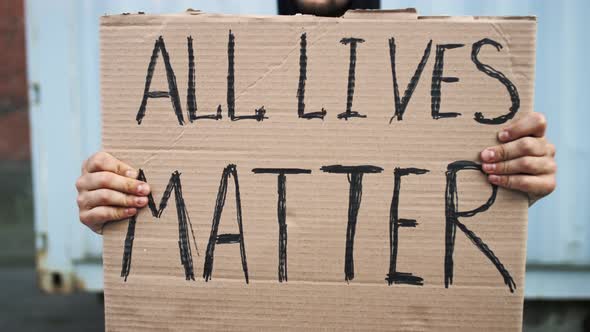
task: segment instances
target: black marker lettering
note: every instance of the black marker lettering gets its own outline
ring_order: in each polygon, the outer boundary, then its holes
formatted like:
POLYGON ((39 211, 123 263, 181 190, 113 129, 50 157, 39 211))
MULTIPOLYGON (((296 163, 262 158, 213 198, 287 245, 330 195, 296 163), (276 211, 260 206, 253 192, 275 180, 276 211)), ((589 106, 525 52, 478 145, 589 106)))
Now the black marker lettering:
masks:
POLYGON ((307 169, 287 168, 256 168, 251 171, 256 174, 278 174, 277 185, 278 198, 277 209, 277 213, 279 229, 279 237, 278 254, 279 258, 278 269, 278 278, 279 282, 288 281, 287 264, 287 234, 286 211, 286 174, 311 174, 311 170, 307 169))
POLYGON ((171 98, 172 105, 180 125, 184 125, 184 118, 182 112, 181 104, 174 72, 170 62, 170 58, 168 53, 166 50, 164 40, 161 35, 156 41, 148 67, 143 98, 136 117, 136 120, 140 125, 145 115, 148 98, 171 98), (150 91, 150 87, 159 52, 162 52, 167 78, 169 91, 150 91))
POLYGON ((482 172, 481 165, 470 161, 457 161, 448 165, 446 175, 445 213, 446 217, 445 246, 445 287, 448 288, 453 282, 453 276, 454 264, 453 257, 456 233, 457 226, 483 254, 491 261, 502 276, 511 293, 517 287, 509 272, 495 255, 491 249, 472 231, 467 228, 464 224, 460 222, 459 217, 465 218, 474 216, 489 209, 495 201, 497 190, 497 186, 492 184, 492 193, 487 202, 475 209, 467 211, 459 211, 457 183, 457 173, 461 170, 477 170, 482 172))
POLYGON ((192 36, 187 36, 188 61, 188 65, 189 69, 188 74, 187 102, 188 116, 190 122, 201 119, 210 119, 219 120, 222 118, 221 111, 221 105, 218 106, 216 114, 213 114, 201 116, 197 116, 196 84, 196 80, 195 59, 193 45, 193 40, 192 36))
POLYGON ((451 112, 440 113, 441 93, 441 82, 451 83, 460 81, 458 77, 443 77, 444 55, 446 49, 453 49, 463 47, 463 44, 445 44, 443 45, 437 45, 436 50, 435 62, 432 76, 431 95, 431 114, 433 119, 456 117, 461 113, 451 112))
POLYGON ((346 240, 345 261, 345 279, 347 282, 354 279, 354 258, 353 256, 354 242, 358 212, 360 207, 362 194, 362 182, 363 174, 368 173, 379 173, 384 170, 380 167, 368 165, 355 166, 329 165, 321 167, 321 170, 325 172, 332 173, 347 174, 349 185, 349 197, 348 216, 346 240))
POLYGON ((232 244, 239 243, 240 247, 241 261, 246 283, 250 282, 249 281, 245 247, 243 233, 241 203, 238 178, 237 170, 235 165, 229 164, 223 171, 218 192, 213 218, 211 232, 206 252, 203 275, 206 282, 212 278, 215 244, 232 244), (222 213, 226 198, 228 179, 231 175, 234 179, 238 230, 239 234, 222 234, 218 235, 218 229, 222 213))
POLYGON ((322 108, 322 111, 316 112, 305 113, 305 105, 304 101, 305 97, 305 84, 307 77, 307 46, 306 33, 302 33, 300 39, 300 48, 299 71, 299 80, 297 93, 298 107, 298 117, 301 118, 308 119, 319 118, 323 120, 326 114, 326 110, 322 108))
POLYGON ((499 52, 503 46, 501 44, 491 39, 485 38, 473 44, 471 58, 479 70, 485 73, 485 74, 498 80, 506 87, 511 99, 511 106, 508 113, 492 119, 485 118, 481 112, 476 112, 474 119, 478 122, 484 124, 501 124, 513 118, 518 111, 520 106, 520 101, 518 92, 516 86, 501 72, 488 65, 481 63, 477 57, 482 46, 487 45, 493 45, 499 52))
MULTIPOLYGON (((190 241, 188 234, 188 227, 190 226, 193 242, 198 254, 198 250, 194 233, 185 203, 182 194, 182 190, 179 171, 175 171, 171 175, 170 179, 164 192, 157 209, 152 193, 148 194, 148 207, 152 214, 156 218, 160 218, 167 205, 167 203, 173 190, 174 190, 179 232, 179 239, 178 243, 180 252, 180 259, 185 271, 185 276, 186 280, 194 280, 193 260, 192 257, 190 241)), ((130 271, 133 242, 135 234, 136 216, 134 216, 130 219, 125 240, 121 276, 126 281, 130 271)), ((140 168, 137 180, 147 182, 144 172, 140 168)))
POLYGON ((398 239, 399 227, 416 227, 418 223, 413 219, 399 219, 398 215, 399 201, 399 196, 401 181, 401 177, 411 174, 424 174, 430 171, 425 169, 411 168, 394 168, 394 189, 390 209, 390 221, 389 225, 390 233, 390 259, 389 272, 386 279, 389 285, 393 283, 400 284, 423 285, 423 278, 411 274, 413 273, 397 272, 396 269, 398 246, 398 239))
POLYGON ((357 44, 359 43, 363 43, 365 39, 349 37, 351 38, 343 38, 340 42, 345 45, 350 44, 350 50, 349 71, 348 75, 347 96, 347 102, 346 111, 337 115, 338 119, 343 119, 347 120, 352 117, 366 118, 366 115, 363 115, 358 112, 352 110, 352 106, 354 93, 355 83, 356 54, 357 44))
POLYGON ((133 244, 135 236, 135 232, 137 216, 136 214, 129 219, 128 227, 124 243, 124 250, 122 260, 122 264, 121 277, 123 277, 126 282, 131 269, 131 264, 133 244))
POLYGON ((262 121, 269 117, 265 117, 266 111, 263 106, 255 110, 255 115, 246 115, 236 116, 235 113, 235 64, 234 60, 235 54, 235 37, 233 33, 229 29, 228 46, 228 65, 227 88, 227 99, 228 115, 232 121, 235 121, 247 119, 252 119, 258 121, 262 121))
POLYGON ((399 121, 403 120, 403 115, 410 99, 419 81, 421 75, 429 57, 432 44, 432 39, 428 43, 421 60, 417 67, 415 72, 408 85, 401 100, 400 99, 396 71, 395 61, 396 47, 395 40, 393 37, 389 39, 389 46, 391 67, 393 82, 395 109, 394 115, 390 118, 390 124, 395 117, 399 121))

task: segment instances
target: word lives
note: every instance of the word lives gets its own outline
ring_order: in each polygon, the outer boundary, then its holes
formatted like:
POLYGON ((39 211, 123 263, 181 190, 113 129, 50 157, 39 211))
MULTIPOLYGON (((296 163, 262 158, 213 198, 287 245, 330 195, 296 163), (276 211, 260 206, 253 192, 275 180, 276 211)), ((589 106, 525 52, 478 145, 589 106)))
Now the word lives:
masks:
MULTIPOLYGON (((395 37, 387 39, 389 51, 393 88, 394 102, 390 124, 394 119, 402 121, 409 102, 429 60, 434 52, 434 63, 431 78, 431 115, 433 119, 452 118, 460 116, 458 112, 441 112, 442 84, 459 82, 459 78, 444 76, 444 61, 446 52, 466 46, 462 44, 438 44, 434 47, 432 39, 428 42, 402 97, 401 97, 396 70, 396 56, 397 48, 395 37)), ((156 40, 148 66, 143 96, 135 119, 139 125, 146 115, 148 100, 155 98, 169 98, 180 126, 186 123, 174 70, 171 63, 170 55, 166 49, 164 38, 161 36, 156 40), (168 91, 151 91, 150 88, 159 53, 162 55, 167 79, 168 91)), ((474 119, 477 123, 496 125, 504 123, 513 118, 520 108, 520 100, 517 88, 503 73, 478 60, 479 51, 488 44, 500 51, 503 45, 487 37, 471 44, 471 60, 479 71, 497 80, 506 88, 512 104, 505 114, 490 119, 479 112, 474 113, 474 119)), ((246 120, 262 121, 269 118, 270 111, 262 107, 255 109, 254 114, 237 115, 235 101, 235 60, 236 38, 230 29, 228 36, 227 59, 228 66, 226 98, 227 116, 231 121, 246 120)), ((197 106, 195 56, 192 36, 187 36, 188 78, 186 109, 188 121, 192 123, 201 120, 223 120, 222 105, 218 105, 215 114, 200 115, 197 106)), ((365 118, 369 115, 353 110, 357 56, 365 39, 350 37, 340 39, 341 45, 349 47, 349 64, 347 85, 342 87, 347 91, 345 111, 337 114, 337 119, 365 118)), ((307 36, 304 32, 300 37, 299 78, 297 89, 297 100, 296 113, 294 108, 294 115, 301 119, 324 119, 329 113, 323 107, 321 111, 307 112, 305 108, 305 91, 307 75, 307 36)))

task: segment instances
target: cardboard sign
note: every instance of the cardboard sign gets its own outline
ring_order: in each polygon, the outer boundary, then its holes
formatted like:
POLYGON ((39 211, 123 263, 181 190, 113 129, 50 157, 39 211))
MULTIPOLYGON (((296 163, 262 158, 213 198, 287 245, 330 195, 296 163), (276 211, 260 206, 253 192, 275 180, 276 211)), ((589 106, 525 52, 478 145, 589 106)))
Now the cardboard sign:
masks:
POLYGON ((103 17, 101 27, 103 149, 142 171, 140 175, 153 189, 149 205, 130 220, 110 223, 104 230, 104 281, 107 330, 342 330, 492 330, 520 330, 522 316, 528 203, 524 195, 489 185, 477 159, 483 148, 497 144, 496 133, 505 124, 533 110, 533 91, 536 23, 534 18, 448 17, 418 17, 413 10, 394 12, 350 12, 338 19, 307 16, 274 17, 213 15, 192 11, 178 15, 120 15, 103 17))

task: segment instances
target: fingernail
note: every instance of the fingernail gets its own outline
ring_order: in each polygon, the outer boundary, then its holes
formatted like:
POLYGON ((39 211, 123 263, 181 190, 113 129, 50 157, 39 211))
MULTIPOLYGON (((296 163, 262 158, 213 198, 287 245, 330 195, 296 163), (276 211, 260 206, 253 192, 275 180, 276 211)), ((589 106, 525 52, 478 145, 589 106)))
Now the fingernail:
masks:
POLYGON ((482 154, 482 159, 485 161, 493 161, 495 156, 495 151, 491 149, 485 149, 482 154))
POLYGON ((137 178, 138 174, 138 172, 134 170, 130 169, 125 172, 125 176, 131 178, 135 178, 133 179, 137 178))
POLYGON ((129 216, 131 216, 135 214, 136 213, 136 209, 134 208, 128 208, 126 209, 125 210, 125 214, 129 216))
POLYGON ((496 175, 489 175, 488 178, 491 183, 495 184, 499 183, 500 179, 500 177, 496 175))
POLYGON ((145 195, 149 193, 149 188, 147 184, 140 184, 137 188, 137 193, 140 194, 145 195))
POLYGON ((509 132, 506 130, 501 131, 498 135, 499 139, 502 141, 507 141, 510 137, 509 132))
POLYGON ((138 205, 142 206, 146 204, 148 200, 147 201, 147 197, 138 197, 135 199, 135 203, 138 205))
POLYGON ((483 167, 484 171, 491 172, 493 172, 496 168, 496 164, 492 163, 485 163, 487 164, 483 164, 483 167))

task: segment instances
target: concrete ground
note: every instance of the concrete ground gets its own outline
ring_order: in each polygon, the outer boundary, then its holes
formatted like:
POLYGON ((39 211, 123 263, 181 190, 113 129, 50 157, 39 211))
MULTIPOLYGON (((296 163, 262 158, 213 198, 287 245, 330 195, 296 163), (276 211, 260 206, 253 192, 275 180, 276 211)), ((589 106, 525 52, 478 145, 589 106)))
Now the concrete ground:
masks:
POLYGON ((36 287, 35 272, 32 266, 26 267, 0 267, 0 327, 0 331, 35 331, 56 332, 83 331, 87 332, 98 331, 104 331, 103 306, 102 295, 93 294, 49 295, 41 293, 36 287))

